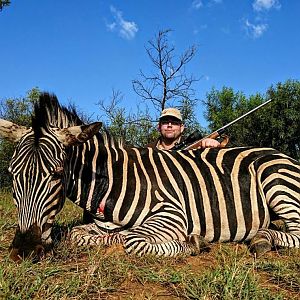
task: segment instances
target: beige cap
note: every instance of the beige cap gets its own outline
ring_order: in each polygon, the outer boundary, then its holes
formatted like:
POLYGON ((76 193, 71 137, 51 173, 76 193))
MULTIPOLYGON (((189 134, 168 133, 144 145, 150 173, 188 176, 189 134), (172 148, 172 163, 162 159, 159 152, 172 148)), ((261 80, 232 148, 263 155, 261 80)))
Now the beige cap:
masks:
POLYGON ((167 108, 163 110, 159 118, 159 119, 170 116, 174 117, 180 120, 181 121, 182 121, 182 117, 180 111, 178 109, 174 108, 167 108))

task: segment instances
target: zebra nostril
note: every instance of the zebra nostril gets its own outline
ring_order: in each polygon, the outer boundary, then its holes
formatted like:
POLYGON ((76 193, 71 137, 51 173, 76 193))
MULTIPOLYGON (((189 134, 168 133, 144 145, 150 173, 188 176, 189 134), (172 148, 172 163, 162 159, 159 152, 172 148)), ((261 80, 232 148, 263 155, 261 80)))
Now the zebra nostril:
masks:
POLYGON ((9 258, 15 262, 17 263, 21 263, 24 259, 28 258, 32 260, 33 263, 35 263, 39 261, 45 257, 45 249, 42 245, 38 244, 40 245, 35 246, 34 250, 31 251, 31 252, 26 249, 21 250, 18 248, 11 248, 9 255, 9 258))
POLYGON ((17 263, 21 263, 23 260, 19 253, 19 249, 15 248, 12 248, 10 252, 9 257, 10 259, 17 263))

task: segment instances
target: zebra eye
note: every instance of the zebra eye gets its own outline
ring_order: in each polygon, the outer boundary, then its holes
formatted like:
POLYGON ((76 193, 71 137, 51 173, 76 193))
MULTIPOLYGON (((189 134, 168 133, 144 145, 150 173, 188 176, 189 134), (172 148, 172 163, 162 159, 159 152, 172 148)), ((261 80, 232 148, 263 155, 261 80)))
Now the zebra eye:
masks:
POLYGON ((58 167, 53 171, 52 176, 52 180, 59 180, 61 179, 63 174, 63 169, 64 171, 63 167, 58 167))
POLYGON ((13 194, 13 205, 14 203, 15 207, 18 207, 17 203, 14 192, 13 194))
POLYGON ((63 167, 56 167, 56 168, 53 173, 56 175, 62 175, 64 170, 63 167))
POLYGON ((10 174, 13 174, 12 166, 10 165, 9 164, 8 171, 10 174))

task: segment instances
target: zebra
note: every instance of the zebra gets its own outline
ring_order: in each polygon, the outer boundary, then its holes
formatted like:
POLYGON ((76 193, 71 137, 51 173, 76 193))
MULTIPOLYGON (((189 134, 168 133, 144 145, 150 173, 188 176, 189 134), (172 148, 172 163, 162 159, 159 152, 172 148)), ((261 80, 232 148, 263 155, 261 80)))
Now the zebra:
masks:
POLYGON ((27 128, 5 120, 0 120, 0 136, 17 144, 9 166, 13 179, 13 199, 18 212, 18 226, 10 248, 10 256, 15 262, 32 255, 40 259, 52 244, 51 232, 55 217, 62 208, 66 197, 90 213, 93 217, 94 223, 75 226, 70 233, 70 240, 77 245, 93 245, 121 243, 127 253, 139 255, 174 256, 182 253, 193 255, 200 253, 203 243, 216 242, 249 242, 251 251, 258 257, 275 247, 300 247, 300 163, 272 148, 238 147, 234 148, 185 150, 175 151, 130 147, 119 141, 114 140, 105 130, 100 134, 101 122, 84 124, 77 115, 75 109, 68 109, 60 105, 55 95, 43 92, 34 108, 31 127, 27 128), (270 222, 275 218, 283 220, 287 228, 286 233, 270 227, 270 222))

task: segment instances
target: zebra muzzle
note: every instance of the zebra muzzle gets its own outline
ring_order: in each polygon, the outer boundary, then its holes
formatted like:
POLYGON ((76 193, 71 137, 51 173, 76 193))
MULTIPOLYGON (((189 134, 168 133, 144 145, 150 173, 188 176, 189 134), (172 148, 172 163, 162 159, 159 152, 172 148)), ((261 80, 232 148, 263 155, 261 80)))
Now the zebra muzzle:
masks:
POLYGON ((40 260, 44 257, 45 253, 45 249, 42 243, 41 236, 41 231, 35 223, 30 229, 25 232, 21 232, 18 228, 12 243, 10 247, 10 252, 9 256, 12 260, 16 262, 20 262, 25 259, 31 259, 34 263, 40 260))

